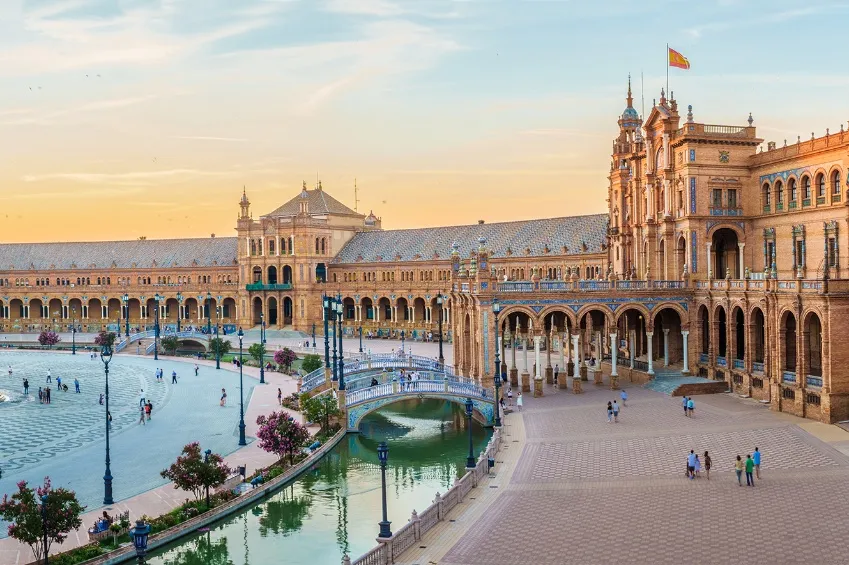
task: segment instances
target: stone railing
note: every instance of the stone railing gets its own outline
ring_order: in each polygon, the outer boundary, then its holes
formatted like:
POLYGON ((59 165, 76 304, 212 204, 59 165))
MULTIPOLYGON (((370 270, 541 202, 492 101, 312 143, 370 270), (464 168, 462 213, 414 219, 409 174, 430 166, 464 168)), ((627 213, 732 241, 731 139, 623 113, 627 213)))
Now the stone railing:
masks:
MULTIPOLYGON (((368 355, 362 354, 354 354, 351 361, 346 360, 344 366, 344 373, 345 377, 363 372, 374 372, 386 369, 408 369, 441 372, 449 376, 455 376, 453 366, 440 364, 432 358, 417 355, 377 354, 368 355)), ((310 392, 325 383, 325 370, 323 366, 302 377, 300 392, 310 392)))
POLYGON ((537 282, 531 281, 511 281, 499 282, 496 286, 497 292, 514 293, 550 292, 600 292, 646 290, 678 290, 687 288, 687 282, 679 280, 620 280, 612 281, 606 280, 586 279, 588 280, 562 281, 541 280, 537 282))
POLYGON ((380 539, 380 544, 353 562, 346 554, 342 561, 343 565, 392 565, 406 551, 418 543, 426 533, 445 520, 450 511, 466 498, 469 493, 489 474, 490 460, 494 461, 496 455, 500 449, 502 429, 496 429, 487 446, 481 453, 474 468, 469 470, 460 478, 456 480, 452 488, 447 491, 443 497, 437 492, 433 503, 419 515, 413 510, 410 520, 389 538, 380 539))

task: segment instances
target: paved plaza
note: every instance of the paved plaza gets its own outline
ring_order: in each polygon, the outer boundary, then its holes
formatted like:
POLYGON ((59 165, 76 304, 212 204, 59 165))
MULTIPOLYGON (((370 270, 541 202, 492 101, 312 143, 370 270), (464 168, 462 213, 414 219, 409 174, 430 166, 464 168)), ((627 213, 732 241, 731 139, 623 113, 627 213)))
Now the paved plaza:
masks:
POLYGON ((758 402, 725 394, 696 396, 695 418, 685 418, 680 399, 641 387, 628 387, 629 398, 617 424, 607 424, 606 403, 618 398, 618 393, 585 382, 585 393, 580 396, 546 387, 546 397, 535 399, 526 394, 524 412, 507 415, 508 450, 498 457, 503 463, 475 500, 457 507, 443 524, 423 538, 421 546, 404 554, 399 563, 454 565, 532 564, 763 563, 849 563, 844 541, 849 538, 849 520, 844 517, 849 494, 849 434, 839 428, 772 412, 758 402), (732 465, 737 454, 745 458, 757 445, 763 453, 762 477, 754 488, 738 486, 732 465), (709 451, 714 462, 710 480, 684 478, 688 450, 709 451))

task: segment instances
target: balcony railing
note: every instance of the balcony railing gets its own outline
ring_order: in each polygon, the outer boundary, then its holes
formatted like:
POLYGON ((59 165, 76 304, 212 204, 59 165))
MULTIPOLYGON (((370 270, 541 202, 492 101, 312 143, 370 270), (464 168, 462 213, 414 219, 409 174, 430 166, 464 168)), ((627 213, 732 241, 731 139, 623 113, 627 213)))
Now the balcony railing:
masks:
POLYGON ((706 353, 700 353, 699 356, 699 363, 706 364, 708 363, 708 354, 706 353))
POLYGON ((721 356, 717 356, 716 361, 717 366, 722 367, 727 367, 727 362, 726 358, 721 356))
POLYGON ((796 374, 795 372, 787 371, 783 371, 782 376, 782 382, 787 383, 795 383, 796 381, 796 374))
POLYGON ((752 370, 754 373, 758 373, 763 374, 764 372, 764 363, 762 362, 753 362, 752 370))
POLYGON ((743 216, 743 209, 739 207, 723 207, 713 205, 709 210, 710 216, 743 216))
POLYGON ((740 359, 733 359, 733 368, 736 369, 744 369, 744 360, 740 359))
POLYGON ((817 387, 821 388, 823 385, 823 378, 820 376, 806 375, 806 385, 809 387, 817 387))
POLYGON ((246 291, 280 291, 291 290, 293 287, 291 283, 280 283, 272 284, 256 283, 246 284, 246 291))

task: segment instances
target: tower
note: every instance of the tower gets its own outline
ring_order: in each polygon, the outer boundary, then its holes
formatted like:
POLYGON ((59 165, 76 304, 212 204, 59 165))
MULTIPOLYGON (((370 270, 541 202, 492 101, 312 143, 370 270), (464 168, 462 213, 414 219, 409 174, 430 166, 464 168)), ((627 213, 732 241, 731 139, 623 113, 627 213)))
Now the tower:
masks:
POLYGON ((245 187, 243 187, 243 194, 241 198, 239 203, 240 207, 240 213, 239 220, 250 219, 250 213, 249 209, 250 207, 250 203, 246 195, 245 187))

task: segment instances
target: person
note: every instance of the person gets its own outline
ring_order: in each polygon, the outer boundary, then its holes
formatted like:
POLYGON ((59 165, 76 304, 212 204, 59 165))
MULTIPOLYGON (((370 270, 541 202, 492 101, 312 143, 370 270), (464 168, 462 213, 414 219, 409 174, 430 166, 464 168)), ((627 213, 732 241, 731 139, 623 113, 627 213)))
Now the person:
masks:
POLYGON ((282 405, 282 392, 280 388, 278 388, 277 395, 278 404, 281 405, 282 405))
POLYGON ((222 388, 220 402, 220 406, 224 407, 226 404, 226 400, 227 396, 226 391, 224 388, 222 388))
POLYGON ((57 390, 61 388, 62 386, 62 381, 61 377, 57 377, 56 381, 57 385, 57 390))
POLYGON ((144 405, 145 401, 145 395, 143 389, 140 389, 139 398, 139 406, 144 405))
POLYGON ((373 387, 378 385, 378 382, 376 378, 374 376, 371 381, 370 387, 371 386, 373 387))
MULTIPOLYGON (((65 384, 61 385, 62 392, 68 392, 68 386, 65 384)), ((58 386, 57 389, 59 388, 58 386)))
POLYGON ((8 367, 8 373, 10 377, 11 377, 13 373, 13 370, 10 364, 8 367))
POLYGON ((735 464, 735 471, 737 478, 738 482, 738 486, 742 486, 742 480, 743 464, 740 455, 737 454, 735 464))
POLYGON ((104 394, 102 393, 100 393, 99 401, 99 405, 103 405, 104 403, 104 394))
POLYGON ((139 407, 139 414, 140 418, 138 423, 145 425, 146 407, 146 405, 142 403, 139 407))
POLYGON ((756 476, 757 479, 760 480, 760 475, 759 473, 761 461, 761 454, 756 446, 753 455, 753 459, 756 476))
POLYGON ((148 422, 151 418, 152 410, 152 403, 148 400, 145 405, 145 412, 148 422))
POLYGON ((522 410, 523 402, 523 397, 522 392, 519 392, 517 399, 517 407, 520 412, 522 410))
POLYGON ((685 416, 688 416, 688 399, 685 395, 683 398, 682 404, 685 416))
POLYGON ((614 423, 618 423, 618 417, 620 409, 620 408, 616 400, 615 401, 614 399, 612 408, 613 408, 614 423))
POLYGON ((509 387, 507 392, 508 400, 508 405, 512 407, 512 402, 513 396, 512 387, 509 387))
MULTIPOLYGON (((52 381, 51 372, 48 368, 47 375, 46 383, 51 383, 52 381)), ((10 375, 11 373, 11 367, 10 369, 10 375)))
POLYGON ((43 391, 41 387, 39 387, 38 392, 38 398, 40 403, 43 404, 44 402, 44 395, 43 391))
POLYGON ((29 388, 29 384, 28 379, 24 378, 23 383, 24 394, 27 395, 28 395, 29 388))
POLYGON ((559 368, 558 364, 555 364, 553 375, 553 380, 556 385, 558 381, 559 368))
POLYGON ((112 417, 110 411, 108 411, 107 414, 107 426, 110 430, 111 428, 112 417))
POLYGON ((622 405, 623 407, 627 405, 626 404, 628 396, 625 390, 623 388, 620 394, 620 396, 622 401, 622 405))
POLYGON ((499 402, 500 402, 500 406, 502 413, 505 413, 506 410, 506 406, 504 398, 502 397, 499 402))
POLYGON ((172 384, 177 384, 177 377, 176 370, 172 370, 172 384))
POLYGON ((687 409, 690 418, 694 417, 694 401, 691 396, 690 398, 689 396, 687 403, 687 409))
POLYGON ((701 462, 698 455, 696 453, 695 458, 694 474, 697 478, 700 477, 701 467, 701 462))
POLYGON ((687 463, 687 470, 690 480, 694 480, 695 476, 694 476, 696 461, 696 456, 693 449, 691 450, 688 456, 687 463))
POLYGON ((608 423, 611 423, 612 421, 613 410, 612 403, 609 401, 607 404, 607 419, 608 423))
POLYGON ((50 387, 46 387, 45 390, 45 403, 50 404, 51 402, 51 391, 50 387))
POLYGON ((710 477, 711 462, 712 463, 711 459, 707 450, 704 453, 704 466, 706 473, 706 477, 708 481, 710 477))
POLYGON ((751 486, 754 487, 754 477, 753 479, 754 462, 751 457, 751 455, 747 455, 747 458, 745 462, 745 469, 747 484, 747 486, 751 486))
POLYGON ((75 393, 80 393, 80 384, 78 378, 75 377, 74 379, 75 393))

